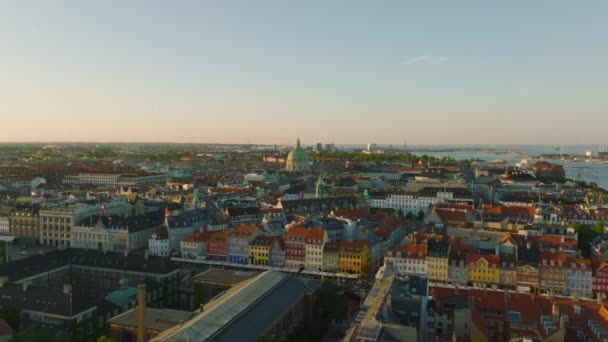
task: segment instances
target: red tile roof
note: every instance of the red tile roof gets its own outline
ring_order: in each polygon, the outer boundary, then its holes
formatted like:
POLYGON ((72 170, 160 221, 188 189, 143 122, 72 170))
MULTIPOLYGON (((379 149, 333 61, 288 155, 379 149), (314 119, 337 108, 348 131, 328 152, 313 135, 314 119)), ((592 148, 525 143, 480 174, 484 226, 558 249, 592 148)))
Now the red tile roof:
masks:
POLYGON ((427 254, 427 244, 411 244, 401 247, 394 247, 389 250, 395 253, 401 251, 401 258, 416 259, 425 259, 427 254))
POLYGON ((568 329, 589 329, 588 320, 593 320, 599 323, 604 330, 608 330, 608 312, 603 305, 599 304, 595 301, 582 300, 574 302, 569 298, 561 298, 550 299, 546 296, 520 293, 506 293, 501 291, 473 289, 458 289, 456 294, 456 289, 443 287, 431 287, 429 293, 438 301, 443 301, 448 297, 458 297, 471 303, 471 316, 474 323, 478 328, 487 333, 487 324, 484 312, 491 310, 498 320, 508 324, 507 312, 517 312, 520 316, 519 325, 528 336, 536 336, 539 331, 542 339, 546 337, 541 325, 541 316, 551 317, 553 304, 558 304, 560 314, 568 316, 568 329), (532 327, 526 330, 525 326, 532 327))
POLYGON ((191 236, 182 239, 182 241, 187 242, 205 242, 216 232, 210 231, 199 232, 201 231, 197 232, 196 232, 191 236))
POLYGON ((490 266, 494 265, 496 268, 500 267, 500 257, 495 255, 485 254, 467 253, 466 257, 467 263, 468 264, 471 262, 476 262, 481 259, 483 259, 487 261, 490 266))
POLYGON ((234 230, 238 232, 242 232, 252 234, 257 228, 257 226, 253 225, 240 225, 234 228, 234 230))
POLYGON ((354 253, 358 254, 362 252, 365 246, 367 246, 367 241, 365 240, 358 240, 360 241, 355 241, 351 242, 343 241, 340 242, 339 245, 340 252, 345 253, 354 253))
POLYGON ((460 222, 467 223, 467 210, 457 209, 435 208, 434 210, 436 214, 440 216, 441 219, 444 223, 449 222, 460 222))
POLYGON ((265 209, 261 209, 260 212, 262 214, 278 214, 283 213, 283 209, 279 208, 269 208, 265 209))
POLYGON ((306 238, 306 242, 309 243, 318 244, 322 244, 325 234, 325 229, 323 228, 309 228, 308 234, 306 238))
POLYGON ((227 232, 214 232, 209 239, 210 242, 224 242, 229 238, 231 234, 227 232))
POLYGON ((286 240, 289 240, 295 238, 300 238, 305 239, 308 235, 308 228, 295 226, 296 227, 290 227, 287 232, 286 235, 286 240))

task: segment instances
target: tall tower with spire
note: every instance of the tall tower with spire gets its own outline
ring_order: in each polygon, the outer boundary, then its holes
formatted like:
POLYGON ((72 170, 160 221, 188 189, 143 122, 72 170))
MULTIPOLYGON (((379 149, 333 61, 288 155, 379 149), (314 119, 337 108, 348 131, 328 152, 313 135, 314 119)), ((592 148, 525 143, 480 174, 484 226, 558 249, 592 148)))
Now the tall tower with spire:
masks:
POLYGON ((325 183, 323 181, 321 175, 320 175, 316 184, 316 198, 324 198, 326 195, 325 183))

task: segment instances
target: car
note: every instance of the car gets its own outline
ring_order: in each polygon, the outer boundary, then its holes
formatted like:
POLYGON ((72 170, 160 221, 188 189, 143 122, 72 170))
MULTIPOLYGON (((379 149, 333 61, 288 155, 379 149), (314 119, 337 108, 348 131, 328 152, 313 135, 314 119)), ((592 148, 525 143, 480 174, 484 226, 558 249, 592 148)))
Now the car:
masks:
POLYGON ((29 252, 24 250, 25 251, 22 251, 18 254, 23 255, 29 255, 30 253, 29 252))

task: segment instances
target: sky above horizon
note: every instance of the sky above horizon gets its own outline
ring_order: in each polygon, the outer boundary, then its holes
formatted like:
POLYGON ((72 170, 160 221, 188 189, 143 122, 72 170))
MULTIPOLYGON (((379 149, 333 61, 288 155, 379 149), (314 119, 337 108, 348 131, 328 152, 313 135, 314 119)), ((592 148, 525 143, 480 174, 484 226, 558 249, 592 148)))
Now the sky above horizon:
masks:
POLYGON ((331 1, 15 1, 0 1, 0 142, 27 141, 171 142, 293 144, 299 135, 303 143, 460 144, 608 144, 608 95, 607 1, 331 1))

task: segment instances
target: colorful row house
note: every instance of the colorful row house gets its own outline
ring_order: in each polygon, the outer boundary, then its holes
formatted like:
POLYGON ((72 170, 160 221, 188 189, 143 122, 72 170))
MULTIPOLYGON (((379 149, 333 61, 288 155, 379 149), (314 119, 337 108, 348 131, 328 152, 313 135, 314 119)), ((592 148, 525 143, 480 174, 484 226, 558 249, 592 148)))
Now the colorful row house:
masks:
POLYGON ((550 252, 546 251, 541 253, 540 274, 540 288, 548 293, 550 292, 554 294, 566 294, 567 292, 567 258, 564 252, 550 252))
POLYGON ((466 257, 467 277, 467 282, 477 287, 485 287, 486 285, 499 284, 500 282, 500 256, 490 254, 484 255, 473 253, 468 253, 466 257))
POLYGON ((401 274, 409 275, 426 276, 427 272, 426 264, 427 252, 427 244, 411 244, 403 247, 397 247, 389 249, 385 256, 385 264, 392 264, 399 272, 401 274))
POLYGON ((519 289, 526 290, 532 292, 537 292, 540 284, 540 249, 538 246, 534 246, 527 242, 526 245, 518 248, 517 253, 516 280, 516 284, 519 289))
POLYGON ((323 267, 323 253, 325 242, 326 244, 328 240, 328 236, 326 230, 322 228, 308 228, 308 233, 305 240, 306 241, 305 248, 305 269, 313 271, 322 271, 323 267))
POLYGON ((595 273, 592 281, 593 286, 592 290, 594 295, 596 296, 600 295, 606 298, 608 293, 608 263, 601 261, 595 269, 595 273))
POLYGON ((294 226, 296 227, 290 227, 285 235, 285 263, 287 268, 298 268, 302 267, 308 270, 315 271, 319 271, 323 270, 323 256, 324 247, 328 240, 327 232, 322 228, 307 228, 294 226))
POLYGON ((450 244, 453 246, 450 252, 449 258, 448 275, 448 282, 461 285, 466 285, 467 281, 466 254, 468 254, 468 250, 471 247, 466 245, 450 244))
POLYGON ((257 236, 249 245, 249 257, 251 264, 256 265, 276 267, 285 267, 285 247, 283 238, 278 236, 257 236))
POLYGON ((328 272, 338 272, 339 246, 339 242, 330 242, 325 244, 324 248, 323 257, 323 271, 328 272))
POLYGON ((577 258, 573 258, 568 260, 565 266, 567 274, 567 288, 568 294, 576 294, 584 297, 591 298, 593 293, 593 281, 591 261, 589 259, 577 258))
POLYGON ((230 263, 245 264, 249 264, 249 245, 255 238, 261 234, 261 231, 254 225, 250 225, 246 226, 238 226, 233 230, 227 240, 227 250, 226 261, 230 263))
POLYGON ((338 272, 350 274, 355 274, 360 275, 365 273, 369 270, 371 259, 370 251, 366 239, 352 242, 344 241, 339 242, 338 247, 338 272))
POLYGON ((516 260, 515 256, 509 255, 504 255, 500 257, 500 283, 504 288, 515 289, 517 285, 517 275, 516 260))
POLYGON ((194 235, 184 238, 180 243, 180 250, 182 258, 187 258, 191 259, 204 260, 206 259, 207 253, 208 242, 211 237, 215 232, 210 231, 206 231, 202 232, 200 231, 193 234, 194 235))
POLYGON ((221 231, 215 233, 210 237, 208 241, 207 254, 207 260, 225 262, 227 255, 227 248, 228 238, 230 237, 230 233, 221 231))
POLYGON ((448 272, 449 264, 449 257, 451 246, 447 241, 433 238, 429 238, 427 242, 427 257, 426 261, 427 271, 427 278, 432 281, 443 282, 447 282, 449 278, 448 272))
POLYGON ((289 268, 294 268, 305 267, 306 245, 306 238, 308 234, 308 228, 298 227, 290 227, 285 236, 285 266, 289 268))

